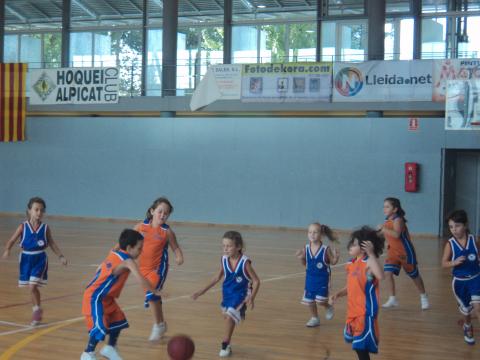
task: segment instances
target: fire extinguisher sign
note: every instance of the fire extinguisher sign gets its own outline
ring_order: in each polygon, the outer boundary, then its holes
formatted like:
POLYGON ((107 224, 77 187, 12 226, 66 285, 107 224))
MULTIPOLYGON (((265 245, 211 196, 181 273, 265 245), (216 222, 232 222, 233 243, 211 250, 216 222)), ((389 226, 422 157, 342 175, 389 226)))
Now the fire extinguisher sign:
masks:
POLYGON ((408 130, 413 131, 417 131, 419 127, 419 119, 417 118, 412 118, 414 117, 410 118, 409 119, 409 123, 408 130))

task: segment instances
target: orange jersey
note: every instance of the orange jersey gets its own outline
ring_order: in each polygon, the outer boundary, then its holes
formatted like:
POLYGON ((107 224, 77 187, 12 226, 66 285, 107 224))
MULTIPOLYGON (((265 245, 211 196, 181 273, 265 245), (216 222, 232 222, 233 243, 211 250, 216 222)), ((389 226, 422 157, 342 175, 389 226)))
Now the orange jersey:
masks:
POLYGON ((347 319, 359 317, 367 315, 375 318, 378 313, 378 300, 379 296, 378 289, 378 280, 371 275, 367 274, 367 257, 360 259, 353 259, 346 265, 347 275, 347 319))
MULTIPOLYGON (((387 251, 388 257, 397 256, 395 257, 400 257, 405 260, 407 264, 417 264, 415 250, 411 241, 408 229, 405 225, 404 228, 399 237, 395 237, 390 235, 384 234, 387 241, 387 251)), ((384 224, 384 227, 389 230, 394 230, 394 219, 387 219, 384 224)))
POLYGON ((164 224, 156 228, 152 227, 150 223, 144 223, 146 222, 135 225, 135 230, 139 231, 144 236, 144 241, 143 250, 139 258, 139 268, 141 273, 144 274, 148 273, 159 268, 160 264, 163 262, 168 262, 168 225, 164 224))
POLYGON ((95 309, 102 303, 111 303, 113 299, 119 297, 130 272, 127 270, 116 276, 113 275, 113 271, 124 261, 131 258, 129 254, 122 250, 112 250, 104 261, 103 261, 94 277, 88 285, 84 293, 82 309, 82 313, 85 315, 91 315, 96 311, 95 309))

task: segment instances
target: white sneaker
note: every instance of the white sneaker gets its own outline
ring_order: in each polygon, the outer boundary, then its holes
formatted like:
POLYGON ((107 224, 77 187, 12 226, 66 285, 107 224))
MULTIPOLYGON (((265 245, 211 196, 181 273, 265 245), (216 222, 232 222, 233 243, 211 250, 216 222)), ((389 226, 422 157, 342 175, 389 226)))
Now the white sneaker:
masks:
POLYGON ((326 320, 330 320, 333 319, 334 315, 334 307, 330 305, 326 309, 325 316, 326 320))
POLYGON ((320 322, 318 317, 311 317, 307 323, 306 324, 307 327, 316 327, 320 325, 320 322))
POLYGON ((394 296, 390 296, 386 303, 385 303, 381 306, 384 308, 388 308, 397 307, 399 305, 398 302, 394 296))
POLYGON ((421 294, 423 295, 420 295, 421 304, 421 308, 422 310, 426 310, 430 308, 428 297, 426 294, 421 294))
POLYGON ((106 345, 100 350, 100 354, 110 360, 122 360, 116 348, 110 345, 106 345))
POLYGON ((80 360, 97 360, 97 358, 95 354, 95 352, 83 352, 80 358, 80 360))
POLYGON ((230 356, 232 352, 231 350, 231 346, 229 345, 227 345, 225 349, 221 349, 219 353, 219 357, 226 357, 230 356))
POLYGON ((155 324, 153 325, 151 333, 149 339, 149 341, 157 341, 161 339, 167 330, 167 326, 165 322, 161 322, 163 323, 155 324))

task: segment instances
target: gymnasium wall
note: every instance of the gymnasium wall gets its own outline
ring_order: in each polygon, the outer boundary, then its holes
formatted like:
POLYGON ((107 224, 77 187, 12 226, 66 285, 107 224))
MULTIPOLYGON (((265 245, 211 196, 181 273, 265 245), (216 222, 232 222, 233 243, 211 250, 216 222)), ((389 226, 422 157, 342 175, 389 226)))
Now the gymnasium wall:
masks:
POLYGON ((78 118, 51 118, 39 117, 27 119, 27 141, 23 143, 0 143, 0 212, 23 212, 28 198, 38 194, 46 199, 48 214, 95 217, 141 219, 153 199, 160 195, 168 195, 176 208, 170 220, 212 223, 267 225, 305 228, 309 222, 319 221, 341 229, 347 229, 364 224, 376 225, 383 221, 383 199, 387 196, 399 196, 407 213, 411 231, 438 234, 441 191, 441 168, 442 148, 480 148, 480 132, 445 132, 443 119, 421 119, 418 131, 409 131, 407 118, 111 118, 100 117, 78 118), (403 189, 404 162, 415 161, 421 164, 421 192, 407 194, 403 189))

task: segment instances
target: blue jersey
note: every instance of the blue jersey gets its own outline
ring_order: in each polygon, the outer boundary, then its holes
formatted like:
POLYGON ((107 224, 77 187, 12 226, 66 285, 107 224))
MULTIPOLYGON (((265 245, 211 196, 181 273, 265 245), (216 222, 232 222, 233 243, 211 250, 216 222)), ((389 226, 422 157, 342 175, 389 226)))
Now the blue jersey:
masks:
POLYGON ((20 244, 21 248, 25 251, 39 251, 44 250, 48 246, 47 231, 47 226, 45 223, 41 223, 39 227, 34 231, 32 227, 28 221, 23 222, 23 227, 22 236, 20 244))
POLYGON ((316 254, 313 254, 310 247, 310 244, 305 245, 306 274, 306 287, 309 283, 316 284, 322 282, 329 278, 330 274, 330 267, 326 260, 327 258, 327 252, 328 246, 322 245, 318 250, 316 254))
POLYGON ((465 248, 453 237, 448 240, 451 247, 452 252, 451 261, 455 260, 461 256, 465 256, 465 261, 461 264, 454 267, 452 271, 453 276, 457 278, 469 278, 480 274, 480 267, 478 251, 477 247, 475 243, 475 239, 473 235, 469 234, 467 240, 465 248))
POLYGON ((246 263, 250 261, 248 257, 244 255, 239 259, 235 269, 231 269, 228 256, 222 256, 222 263, 224 274, 224 279, 222 287, 223 295, 222 307, 227 308, 229 307, 236 308, 247 298, 251 280, 246 271, 246 263))

